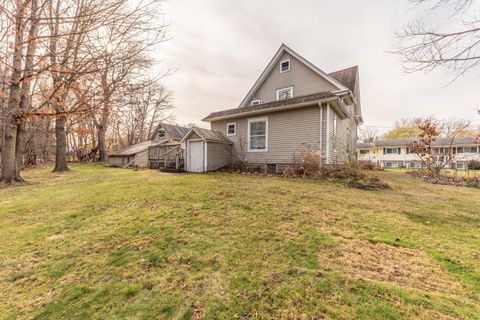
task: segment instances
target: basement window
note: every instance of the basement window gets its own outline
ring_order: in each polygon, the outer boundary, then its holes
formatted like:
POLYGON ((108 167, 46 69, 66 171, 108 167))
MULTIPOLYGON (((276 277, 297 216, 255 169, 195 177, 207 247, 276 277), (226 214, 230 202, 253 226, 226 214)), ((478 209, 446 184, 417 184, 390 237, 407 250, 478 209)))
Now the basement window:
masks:
POLYGON ((280 62, 280 73, 284 73, 290 71, 290 59, 287 59, 280 62))
POLYGON ((268 163, 266 166, 266 173, 269 174, 276 174, 277 172, 277 164, 272 164, 268 163))

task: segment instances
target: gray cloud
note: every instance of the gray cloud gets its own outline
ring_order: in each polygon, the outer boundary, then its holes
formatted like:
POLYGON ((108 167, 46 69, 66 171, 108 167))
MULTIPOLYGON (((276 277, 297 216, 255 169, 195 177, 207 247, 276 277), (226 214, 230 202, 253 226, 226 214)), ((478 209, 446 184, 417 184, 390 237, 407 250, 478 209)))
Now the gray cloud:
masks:
POLYGON ((425 11, 421 8, 412 9, 407 1, 377 0, 316 0, 288 1, 280 0, 244 1, 206 0, 171 0, 164 5, 167 16, 172 22, 170 32, 175 38, 162 46, 159 57, 166 66, 179 68, 177 72, 165 79, 165 83, 174 93, 177 118, 178 123, 194 122, 201 125, 200 119, 212 112, 237 106, 281 44, 285 43, 325 71, 329 72, 354 65, 359 65, 363 110, 365 122, 370 125, 389 126, 397 119, 404 117, 434 115, 440 118, 460 117, 474 119, 480 96, 477 73, 470 73, 449 85, 452 76, 440 70, 429 74, 407 74, 402 71, 398 57, 389 53, 395 45, 394 32, 399 30, 410 20, 421 15, 429 22, 435 24, 447 24, 441 12, 425 11))

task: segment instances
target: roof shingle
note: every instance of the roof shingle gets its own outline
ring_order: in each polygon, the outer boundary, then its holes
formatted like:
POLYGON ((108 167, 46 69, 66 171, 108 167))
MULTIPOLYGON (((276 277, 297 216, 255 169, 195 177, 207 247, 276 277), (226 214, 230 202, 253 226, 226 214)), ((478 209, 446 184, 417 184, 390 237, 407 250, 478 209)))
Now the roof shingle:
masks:
POLYGON ((321 92, 313 94, 304 96, 296 97, 289 99, 277 101, 270 102, 252 106, 237 108, 225 110, 212 113, 202 120, 207 121, 216 118, 221 117, 237 115, 241 115, 245 113, 256 111, 268 110, 290 105, 292 105, 309 102, 313 102, 326 99, 332 98, 336 98, 337 96, 331 92, 321 92))

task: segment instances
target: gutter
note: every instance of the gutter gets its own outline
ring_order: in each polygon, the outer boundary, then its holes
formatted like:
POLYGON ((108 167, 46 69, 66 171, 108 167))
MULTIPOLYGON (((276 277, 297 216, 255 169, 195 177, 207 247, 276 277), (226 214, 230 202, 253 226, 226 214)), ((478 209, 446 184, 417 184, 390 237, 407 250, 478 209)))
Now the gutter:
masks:
POLYGON ((201 121, 210 122, 217 121, 221 120, 232 119, 241 117, 246 116, 262 114, 275 112, 295 109, 303 107, 319 105, 322 103, 339 100, 338 96, 334 98, 332 97, 322 99, 305 102, 284 106, 263 109, 246 112, 237 113, 229 115, 215 117, 213 118, 205 118, 201 121))

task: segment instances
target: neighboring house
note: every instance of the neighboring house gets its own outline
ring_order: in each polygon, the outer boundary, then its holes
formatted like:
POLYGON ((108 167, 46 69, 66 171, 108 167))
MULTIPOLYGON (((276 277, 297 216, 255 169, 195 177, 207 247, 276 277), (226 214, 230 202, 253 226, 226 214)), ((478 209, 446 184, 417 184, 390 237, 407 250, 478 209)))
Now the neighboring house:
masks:
POLYGON ((152 168, 159 167, 158 163, 160 160, 160 151, 175 146, 179 147, 181 139, 185 136, 189 129, 181 126, 164 123, 160 123, 154 131, 149 140, 133 145, 121 150, 109 154, 108 159, 108 165, 116 167, 137 167, 141 168, 152 167, 152 168))
MULTIPOLYGON (((410 168, 422 168, 422 161, 418 155, 410 152, 408 145, 412 144, 412 140, 387 140, 371 143, 366 143, 358 144, 357 148, 359 160, 370 161, 381 167, 388 168, 397 168, 401 167, 410 168)), ((455 139, 451 149, 453 156, 451 162, 447 165, 451 168, 466 169, 469 161, 480 159, 480 141, 475 137, 461 137, 455 139)), ((443 138, 438 138, 432 145, 435 156, 439 157, 443 157, 448 154, 451 143, 451 139, 443 138)))
POLYGON ((357 137, 357 126, 362 123, 358 66, 327 74, 285 45, 282 45, 243 100, 238 108, 220 111, 212 113, 202 120, 210 123, 211 130, 203 131, 193 128, 184 139, 186 149, 187 171, 200 172, 212 170, 222 164, 240 162, 261 167, 268 172, 280 172, 283 166, 295 163, 304 151, 317 152, 319 164, 324 165, 347 162, 355 153, 357 137), (207 136, 215 136, 214 141, 207 136))

